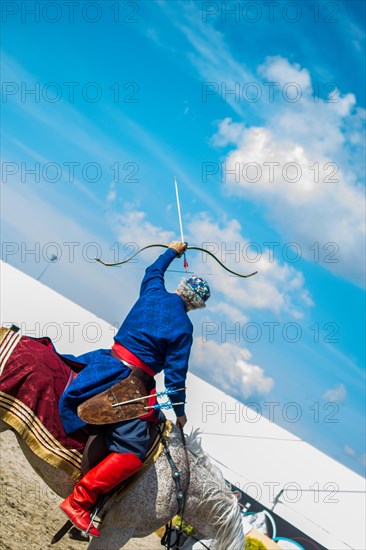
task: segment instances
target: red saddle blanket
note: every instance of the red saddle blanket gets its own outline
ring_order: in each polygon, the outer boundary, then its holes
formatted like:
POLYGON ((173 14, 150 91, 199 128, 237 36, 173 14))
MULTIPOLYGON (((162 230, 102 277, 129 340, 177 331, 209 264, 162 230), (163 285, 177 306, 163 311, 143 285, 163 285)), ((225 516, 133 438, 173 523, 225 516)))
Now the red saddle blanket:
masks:
POLYGON ((47 338, 33 339, 7 329, 1 329, 0 340, 0 418, 19 434, 36 455, 52 465, 65 471, 76 481, 80 478, 81 472, 82 455, 88 435, 82 431, 74 432, 71 437, 65 433, 59 416, 58 405, 60 397, 69 381, 75 375, 71 369, 52 348, 52 342, 47 338))

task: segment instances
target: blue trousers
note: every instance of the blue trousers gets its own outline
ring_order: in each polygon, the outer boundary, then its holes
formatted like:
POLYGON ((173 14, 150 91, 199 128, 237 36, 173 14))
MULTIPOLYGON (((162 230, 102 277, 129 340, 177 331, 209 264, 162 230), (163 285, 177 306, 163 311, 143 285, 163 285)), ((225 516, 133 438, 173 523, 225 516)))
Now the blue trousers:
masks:
POLYGON ((138 419, 129 420, 113 424, 108 424, 104 425, 102 431, 105 443, 110 452, 125 453, 133 453, 139 457, 142 462, 144 459, 148 448, 149 436, 148 423, 144 420, 138 419))

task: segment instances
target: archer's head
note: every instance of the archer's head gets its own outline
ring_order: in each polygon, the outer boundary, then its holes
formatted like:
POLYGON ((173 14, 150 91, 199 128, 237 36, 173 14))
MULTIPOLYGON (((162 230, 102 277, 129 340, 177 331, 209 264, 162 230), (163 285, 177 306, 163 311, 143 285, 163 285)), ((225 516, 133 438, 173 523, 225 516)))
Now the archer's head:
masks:
POLYGON ((192 276, 188 279, 182 278, 182 279, 177 288, 176 292, 185 302, 188 310, 201 309, 206 307, 206 302, 210 296, 210 290, 206 280, 200 277, 196 276, 192 276))

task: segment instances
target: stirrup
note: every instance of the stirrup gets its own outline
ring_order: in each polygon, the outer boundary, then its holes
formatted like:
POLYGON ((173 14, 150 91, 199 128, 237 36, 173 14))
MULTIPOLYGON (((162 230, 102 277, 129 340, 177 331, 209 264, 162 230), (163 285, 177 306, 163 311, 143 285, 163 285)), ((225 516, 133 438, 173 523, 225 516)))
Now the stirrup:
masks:
POLYGON ((100 508, 96 507, 92 515, 91 514, 91 519, 89 524, 86 530, 85 531, 81 530, 79 531, 84 540, 89 540, 89 532, 92 527, 93 527, 96 529, 97 529, 94 524, 94 521, 96 517, 99 510, 99 509, 100 508))
POLYGON ((89 542, 90 540, 90 536, 85 532, 80 530, 74 526, 72 526, 72 528, 68 531, 68 535, 71 540, 83 542, 89 542))

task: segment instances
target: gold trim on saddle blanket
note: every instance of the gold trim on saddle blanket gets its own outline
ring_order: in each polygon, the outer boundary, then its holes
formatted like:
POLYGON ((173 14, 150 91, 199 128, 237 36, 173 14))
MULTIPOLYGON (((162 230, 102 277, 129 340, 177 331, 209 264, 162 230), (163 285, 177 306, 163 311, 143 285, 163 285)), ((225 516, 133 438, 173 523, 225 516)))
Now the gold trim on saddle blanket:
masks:
MULTIPOLYGON (((81 476, 82 453, 74 449, 66 449, 47 429, 42 423, 33 411, 20 400, 0 390, 0 418, 15 431, 38 457, 55 467, 61 469, 71 476, 73 480, 78 481, 81 476)), ((14 350, 21 337, 21 333, 1 326, 0 331, 0 373, 1 375, 11 354, 14 350)))
POLYGON ((8 359, 19 341, 21 337, 21 333, 10 329, 5 327, 0 327, 0 375, 1 375, 8 359))
POLYGON ((69 450, 62 446, 57 440, 45 427, 30 408, 16 398, 0 391, 0 418, 7 424, 16 431, 28 446, 37 456, 53 466, 61 469, 70 475, 74 481, 78 481, 81 476, 82 453, 74 449, 69 450))

